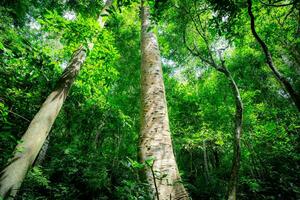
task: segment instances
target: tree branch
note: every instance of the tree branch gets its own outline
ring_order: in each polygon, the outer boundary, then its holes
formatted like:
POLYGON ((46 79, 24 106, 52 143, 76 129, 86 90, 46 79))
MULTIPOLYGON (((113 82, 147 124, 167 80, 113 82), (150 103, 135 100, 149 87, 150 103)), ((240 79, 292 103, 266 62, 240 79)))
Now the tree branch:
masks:
POLYGON ((284 4, 275 4, 281 1, 278 1, 273 4, 267 3, 266 3, 261 0, 259 0, 259 2, 266 6, 279 7, 283 7, 292 5, 296 5, 297 3, 298 2, 294 1, 290 3, 284 4))

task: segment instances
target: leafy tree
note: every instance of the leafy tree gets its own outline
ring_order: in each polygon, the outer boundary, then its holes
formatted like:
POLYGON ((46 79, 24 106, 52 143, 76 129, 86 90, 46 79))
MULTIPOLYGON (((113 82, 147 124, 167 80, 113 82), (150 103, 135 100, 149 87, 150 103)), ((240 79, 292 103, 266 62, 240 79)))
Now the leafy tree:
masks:
MULTIPOLYGON (((82 43, 86 50, 87 57, 52 127, 44 146, 28 171, 14 199, 102 199, 147 200, 157 198, 154 180, 158 189, 169 176, 157 172, 158 156, 147 156, 143 162, 140 155, 143 96, 141 70, 142 53, 141 44, 141 1, 116 0, 102 16, 106 28, 101 28, 97 20, 104 5, 103 1, 72 0, 68 1, 13 1, 0 2, 0 165, 5 169, 10 158, 14 156, 15 146, 25 144, 20 140, 48 95, 53 92, 61 75, 72 58, 73 53, 82 43)), ((238 88, 243 107, 242 134, 240 141, 240 158, 238 175, 236 181, 236 199, 299 199, 300 147, 299 111, 282 85, 276 78, 266 63, 266 56, 252 33, 247 1, 237 0, 208 1, 204 0, 150 0, 143 4, 149 6, 151 26, 144 32, 151 35, 159 48, 159 57, 154 60, 161 66, 160 77, 164 84, 164 94, 168 109, 156 109, 168 117, 169 130, 168 134, 170 158, 177 168, 176 175, 181 180, 166 188, 185 187, 184 195, 194 199, 227 199, 234 157, 236 129, 235 120, 237 100, 230 83, 232 78, 238 88), (230 76, 226 76, 226 71, 230 72, 230 76)), ((274 65, 298 94, 300 86, 299 37, 299 1, 252 0, 252 12, 255 18, 255 31, 267 46, 274 65)), ((144 53, 152 50, 158 54, 158 49, 146 48, 144 53)), ((155 99, 149 92, 149 99, 155 99)), ((159 152, 160 146, 155 145, 159 152)), ((32 143, 37 141, 35 136, 32 143)))

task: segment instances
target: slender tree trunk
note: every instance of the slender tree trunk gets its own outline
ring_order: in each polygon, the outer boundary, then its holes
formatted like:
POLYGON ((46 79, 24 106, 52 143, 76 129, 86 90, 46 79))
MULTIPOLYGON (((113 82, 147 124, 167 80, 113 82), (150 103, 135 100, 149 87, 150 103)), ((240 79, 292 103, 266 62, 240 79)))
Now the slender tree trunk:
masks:
MULTIPOLYGON (((226 76, 230 83, 234 97, 236 106, 235 119, 235 127, 233 147, 233 157, 231 173, 229 182, 228 187, 228 200, 235 200, 236 198, 238 179, 238 175, 240 166, 241 148, 240 140, 242 131, 243 111, 243 106, 242 101, 240 95, 239 89, 233 78, 225 65, 225 61, 219 53, 219 57, 222 63, 220 67, 214 59, 213 52, 210 48, 209 41, 205 33, 204 35, 205 30, 203 30, 200 21, 200 30, 192 16, 191 19, 193 21, 195 28, 199 35, 205 42, 208 50, 209 58, 207 59, 201 56, 201 54, 196 47, 193 49, 189 48, 186 42, 186 37, 184 34, 183 41, 187 48, 193 55, 198 57, 204 62, 214 68, 218 71, 222 73, 226 76)), ((186 35, 186 29, 184 33, 186 35)))
POLYGON ((207 157, 206 143, 204 139, 203 144, 203 151, 204 167, 205 175, 206 183, 208 184, 210 182, 209 175, 208 158, 207 157))
POLYGON ((27 130, 21 139, 21 143, 17 145, 14 156, 8 164, 6 168, 1 172, 0 185, 0 196, 3 198, 13 199, 21 185, 22 182, 28 170, 31 166, 36 158, 57 116, 78 73, 86 57, 86 53, 84 48, 80 47, 74 54, 68 67, 66 68, 58 82, 55 90, 48 96, 46 100, 43 104, 39 111, 31 122, 27 130))
MULTIPOLYGON (((14 153, 14 157, 10 160, 6 167, 0 174, 0 197, 10 199, 14 199, 25 177, 27 172, 36 159, 44 143, 59 112, 76 77, 80 70, 80 69, 86 58, 86 50, 81 46, 78 50, 74 52, 71 60, 68 66, 63 73, 58 82, 55 90, 49 95, 37 114, 31 122, 27 130, 21 139, 21 143, 17 145, 14 153)), ((107 11, 112 4, 113 0, 106 0, 104 8, 102 9, 98 18, 99 25, 103 28, 105 24, 105 18, 103 21, 102 17, 108 15, 107 11)))
POLYGON ((215 162, 215 168, 219 169, 220 166, 219 155, 217 150, 213 150, 213 155, 215 162))
POLYGON ((153 32, 151 32, 151 26, 149 16, 149 7, 145 5, 146 1, 142 0, 142 28, 141 51, 142 55, 141 72, 142 103, 141 112, 140 157, 143 162, 150 158, 154 158, 153 171, 156 173, 154 178, 149 167, 145 169, 147 181, 148 181, 153 192, 153 197, 157 200, 188 200, 188 195, 181 181, 175 158, 173 151, 171 138, 165 93, 159 49, 157 39, 153 32), (156 192, 157 189, 158 195, 156 192))
MULTIPOLYGON (((107 17, 109 15, 108 10, 112 4, 113 2, 113 0, 104 0, 104 2, 105 4, 100 13, 97 20, 99 24, 99 25, 102 29, 105 25, 106 20, 105 17, 107 17)), ((37 165, 41 165, 46 155, 48 148, 50 140, 50 136, 48 135, 45 142, 42 147, 36 160, 34 164, 37 165)), ((100 133, 97 133, 97 137, 98 137, 100 133)), ((91 44, 91 47, 93 47, 93 44, 91 44)))
POLYGON ((251 30, 253 35, 260 45, 266 57, 267 63, 269 67, 272 71, 275 76, 280 83, 285 89, 286 91, 289 95, 299 111, 300 111, 300 97, 298 93, 297 93, 289 82, 277 69, 273 62, 271 53, 270 52, 267 45, 266 44, 260 37, 257 33, 255 27, 255 20, 254 16, 252 12, 252 0, 247 0, 248 6, 248 13, 250 17, 251 21, 251 30))
POLYGON ((233 148, 234 146, 232 165, 231 173, 229 182, 228 187, 228 200, 236 200, 237 187, 238 183, 238 175, 240 167, 241 148, 241 144, 240 140, 242 132, 243 111, 243 104, 240 95, 239 89, 233 78, 227 68, 224 67, 224 72, 230 82, 231 87, 233 92, 236 106, 235 119, 235 130, 233 148))

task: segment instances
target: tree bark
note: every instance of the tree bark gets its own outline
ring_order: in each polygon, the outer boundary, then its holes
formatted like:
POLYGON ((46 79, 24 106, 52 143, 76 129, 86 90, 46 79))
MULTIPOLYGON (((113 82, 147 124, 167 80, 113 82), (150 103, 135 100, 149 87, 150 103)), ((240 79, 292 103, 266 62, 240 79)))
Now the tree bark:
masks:
POLYGON ((141 10, 142 12, 142 26, 141 51, 142 55, 141 72, 141 80, 142 96, 141 101, 142 105, 141 110, 140 154, 140 158, 143 163, 150 158, 154 158, 153 169, 155 173, 155 177, 152 176, 151 169, 147 168, 145 169, 147 181, 150 185, 153 192, 153 198, 157 200, 188 200, 188 195, 181 181, 172 146, 171 136, 169 127, 169 123, 165 93, 159 49, 157 39, 153 32, 151 32, 151 23, 149 17, 149 8, 144 0, 142 0, 141 10), (154 184, 154 179, 156 179, 156 187, 154 184), (155 193, 157 188, 158 194, 155 193))
POLYGON ((299 95, 294 89, 287 79, 279 72, 274 64, 273 59, 272 61, 272 56, 266 44, 260 37, 257 33, 255 27, 255 18, 252 12, 252 0, 247 0, 248 6, 248 13, 250 17, 251 23, 251 30, 253 35, 262 48, 266 58, 268 66, 272 71, 274 75, 282 86, 283 86, 286 91, 287 92, 299 111, 300 111, 300 97, 299 95))
POLYGON ((0 185, 0 196, 5 199, 13 199, 18 191, 25 176, 28 170, 32 165, 38 154, 57 116, 78 73, 86 57, 86 53, 85 48, 81 47, 74 53, 69 66, 65 70, 59 80, 57 84, 56 88, 47 98, 40 109, 31 122, 27 130, 21 139, 21 143, 18 144, 14 153, 14 157, 10 161, 5 169, 1 172, 0 185))
POLYGON ((242 131, 243 111, 243 105, 239 90, 239 89, 233 78, 230 73, 226 67, 223 67, 224 71, 224 73, 230 82, 230 83, 234 97, 236 106, 235 119, 235 130, 233 148, 234 146, 232 165, 231 173, 229 182, 228 187, 228 200, 236 200, 237 187, 238 183, 238 175, 240 167, 241 147, 241 142, 240 142, 242 131))
POLYGON ((40 165, 42 165, 43 161, 44 161, 46 154, 48 150, 50 139, 50 135, 48 135, 38 155, 34 163, 35 166, 40 165))

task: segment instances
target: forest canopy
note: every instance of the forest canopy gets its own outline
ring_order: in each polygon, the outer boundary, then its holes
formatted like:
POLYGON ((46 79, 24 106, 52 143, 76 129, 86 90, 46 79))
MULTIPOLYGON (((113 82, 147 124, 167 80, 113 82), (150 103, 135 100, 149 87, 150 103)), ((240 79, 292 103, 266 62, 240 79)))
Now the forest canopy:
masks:
POLYGON ((187 200, 192 199, 237 200, 300 199, 300 4, 298 0, 49 0, 1 0, 0 8, 0 199, 15 199, 34 200, 41 199, 158 200, 187 200))

